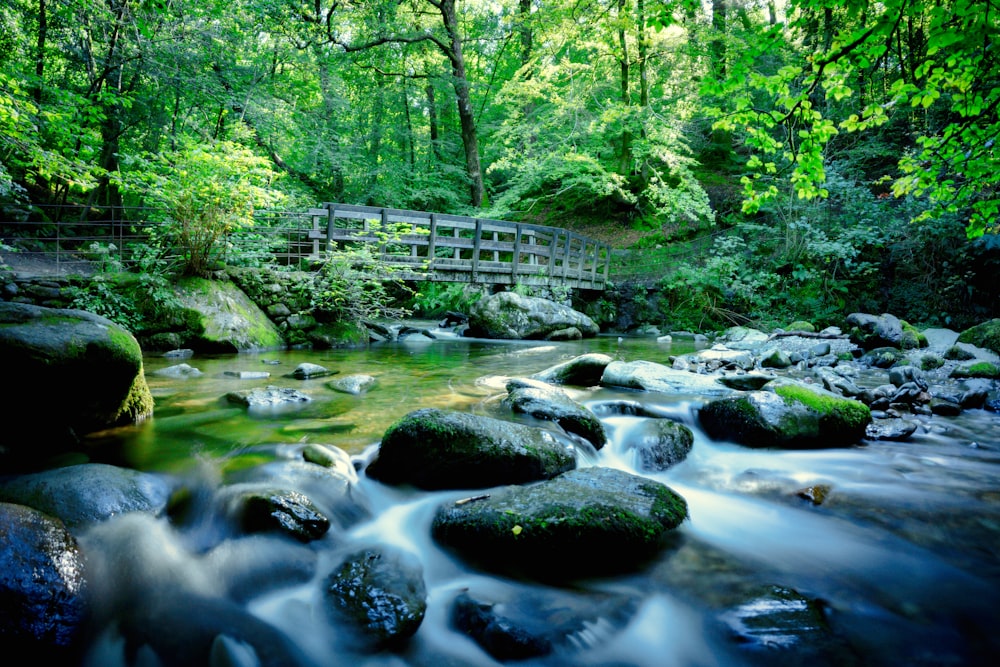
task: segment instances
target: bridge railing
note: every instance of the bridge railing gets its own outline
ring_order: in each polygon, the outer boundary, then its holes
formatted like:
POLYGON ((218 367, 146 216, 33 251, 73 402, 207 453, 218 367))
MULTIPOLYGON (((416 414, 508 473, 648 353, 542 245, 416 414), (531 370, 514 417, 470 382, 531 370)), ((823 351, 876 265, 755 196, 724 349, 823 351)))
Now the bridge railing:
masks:
POLYGON ((395 267, 403 279, 498 284, 563 285, 567 287, 602 290, 607 282, 611 256, 610 246, 567 230, 525 223, 396 209, 329 203, 308 211, 314 224, 309 236, 313 241, 313 256, 319 258, 325 250, 367 244, 377 245, 379 260, 395 267))

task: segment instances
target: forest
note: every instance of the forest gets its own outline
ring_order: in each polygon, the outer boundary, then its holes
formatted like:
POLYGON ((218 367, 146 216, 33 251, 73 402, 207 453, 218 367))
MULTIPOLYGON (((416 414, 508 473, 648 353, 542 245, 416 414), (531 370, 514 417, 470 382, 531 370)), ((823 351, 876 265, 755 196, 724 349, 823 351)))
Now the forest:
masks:
MULTIPOLYGON (((613 277, 654 286, 656 297, 642 305, 667 316, 673 326, 704 329, 738 323, 772 326, 798 319, 837 324, 848 312, 890 312, 913 323, 959 329, 1000 315, 999 171, 995 143, 1000 130, 1000 6, 991 0, 215 0, 7 0, 0 9, 0 212, 3 248, 17 248, 16 224, 71 204, 96 210, 141 206, 210 245, 224 232, 253 224, 263 210, 299 210, 327 201, 484 216, 570 228, 611 243, 619 252, 613 277)), ((146 271, 155 273, 156 246, 176 239, 153 240, 146 271)))

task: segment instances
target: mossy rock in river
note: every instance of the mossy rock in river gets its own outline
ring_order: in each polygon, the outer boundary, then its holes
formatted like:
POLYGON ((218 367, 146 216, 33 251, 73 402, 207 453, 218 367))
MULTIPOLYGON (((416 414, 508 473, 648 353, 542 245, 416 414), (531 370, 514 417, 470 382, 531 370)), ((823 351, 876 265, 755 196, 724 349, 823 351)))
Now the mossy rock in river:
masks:
POLYGON ((576 464, 574 452, 551 433, 543 429, 475 414, 427 408, 409 413, 390 427, 384 435, 375 458, 366 469, 367 476, 387 484, 408 484, 427 489, 481 488, 506 484, 518 484, 547 479, 574 468, 576 464))
POLYGON ((528 576, 551 578, 594 576, 634 569, 659 552, 666 545, 668 534, 685 520, 688 514, 686 501, 667 486, 652 479, 605 467, 589 467, 568 472, 548 481, 524 487, 508 486, 484 495, 445 504, 437 512, 432 524, 432 535, 437 542, 486 567, 528 576))
POLYGON ((152 414, 153 400, 144 377, 142 351, 131 333, 107 319, 82 310, 54 309, 15 303, 0 303, 0 351, 5 361, 5 372, 13 383, 0 406, 0 414, 6 427, 0 439, 0 449, 32 451, 32 456, 43 448, 75 444, 80 436, 109 426, 132 423, 152 414), (27 440, 23 435, 26 431, 32 434, 27 440))
POLYGON ((859 401, 846 398, 819 388, 788 380, 777 380, 768 384, 764 390, 749 392, 739 396, 720 399, 707 404, 699 410, 698 418, 706 433, 714 439, 729 440, 752 447, 773 447, 795 449, 854 445, 865 437, 866 427, 872 420, 870 409, 859 401))
POLYGON ((967 329, 960 334, 958 338, 958 342, 963 343, 967 343, 990 350, 1000 355, 1000 319, 993 319, 988 321, 967 329))

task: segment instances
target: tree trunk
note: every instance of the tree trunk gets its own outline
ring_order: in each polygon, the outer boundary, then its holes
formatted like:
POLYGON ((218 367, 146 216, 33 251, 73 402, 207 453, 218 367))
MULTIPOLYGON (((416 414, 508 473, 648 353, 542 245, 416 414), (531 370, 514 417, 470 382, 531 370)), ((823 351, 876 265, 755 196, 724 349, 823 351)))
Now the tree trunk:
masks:
POLYGON ((456 96, 470 191, 470 203, 475 208, 481 207, 484 197, 484 184, 481 167, 477 133, 469 83, 467 78, 454 0, 441 0, 439 7, 449 40, 449 50, 447 54, 451 62, 454 88, 456 96))
MULTIPOLYGON (((620 77, 621 101, 626 110, 630 107, 630 69, 629 54, 624 20, 627 0, 618 0, 618 17, 619 21, 618 36, 620 52, 620 77)), ((627 111, 623 116, 623 128, 621 138, 621 149, 619 157, 619 173, 624 176, 630 175, 632 164, 632 133, 629 125, 630 121, 627 111)))

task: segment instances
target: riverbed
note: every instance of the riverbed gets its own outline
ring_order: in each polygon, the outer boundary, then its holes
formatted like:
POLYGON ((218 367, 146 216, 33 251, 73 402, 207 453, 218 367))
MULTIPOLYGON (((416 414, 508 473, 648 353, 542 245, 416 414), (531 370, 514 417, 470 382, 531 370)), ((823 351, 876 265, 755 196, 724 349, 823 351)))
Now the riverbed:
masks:
MULTIPOLYGON (((919 430, 906 442, 865 440, 853 447, 798 451, 752 449, 707 438, 694 416, 707 397, 589 387, 569 389, 573 397, 599 414, 609 435, 604 449, 578 452, 578 466, 601 465, 649 476, 668 485, 688 502, 689 516, 660 557, 641 570, 624 575, 557 584, 509 579, 476 569, 437 547, 428 530, 436 506, 469 494, 386 487, 359 474, 358 487, 373 513, 341 536, 309 546, 318 561, 314 579, 241 600, 244 611, 286 634, 315 665, 497 665, 502 663, 452 623, 451 610, 456 596, 465 591, 485 600, 501 600, 521 617, 567 630, 548 656, 515 662, 525 665, 632 665, 636 667, 732 665, 993 665, 1000 657, 1000 610, 1000 415, 971 409, 957 417, 919 416, 919 430), (351 652, 337 636, 344 631, 317 612, 317 583, 348 551, 369 544, 391 545, 415 556, 422 565, 428 593, 427 615, 416 635, 401 649, 376 653, 351 652), (626 400, 689 426, 696 437, 688 459, 662 473, 642 472, 621 444, 643 418, 606 408, 626 400)), ((360 349, 315 351, 301 350, 182 358, 148 356, 143 363, 157 409, 147 422, 92 439, 92 458, 165 475, 205 477, 205 468, 280 444, 320 443, 343 449, 363 471, 387 426, 414 409, 432 407, 478 412, 503 390, 508 377, 526 376, 586 352, 670 364, 670 357, 697 349, 692 340, 604 337, 576 342, 503 342, 463 339, 440 332, 360 349), (231 392, 268 384, 308 393, 310 402, 277 409, 250 410, 225 398, 231 392), (326 386, 331 379, 352 374, 372 375, 376 383, 362 395, 343 394, 326 386), (332 371, 328 377, 300 381, 290 375, 300 363, 315 363, 332 371), (164 377, 159 371, 183 362, 201 371, 196 377, 164 377)), ((220 575, 179 531, 151 518, 142 539, 117 542, 136 552, 115 555, 123 562, 144 558, 151 582, 159 582, 158 567, 196 582, 220 575)), ((122 656, 111 627, 87 658, 88 665, 112 664, 122 656)), ((258 557, 281 559, 281 549, 258 557)), ((607 558, 615 558, 615 545, 607 545, 607 558)))

